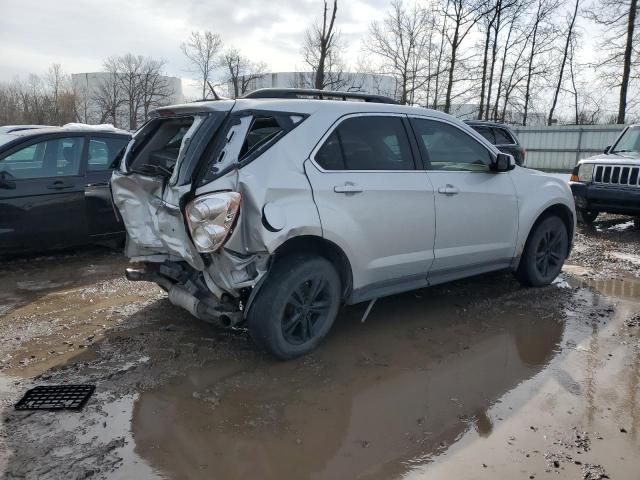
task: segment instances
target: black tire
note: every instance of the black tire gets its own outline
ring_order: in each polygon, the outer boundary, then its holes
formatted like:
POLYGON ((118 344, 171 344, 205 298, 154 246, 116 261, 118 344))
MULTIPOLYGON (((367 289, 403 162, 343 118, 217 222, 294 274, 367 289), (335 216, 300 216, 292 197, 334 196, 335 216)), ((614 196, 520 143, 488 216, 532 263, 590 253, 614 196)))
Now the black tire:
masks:
POLYGON ((577 217, 579 222, 585 224, 590 225, 595 221, 598 216, 599 212, 597 211, 593 211, 582 209, 577 209, 577 217))
POLYGON ((635 217, 634 221, 634 225, 636 229, 640 230, 640 217, 635 217))
POLYGON ((567 229, 563 221, 558 216, 547 216, 539 221, 534 227, 527 240, 525 247, 518 269, 515 273, 516 278, 524 285, 533 286, 542 286, 550 284, 559 274, 568 253, 569 240, 567 229))
POLYGON ((337 315, 341 301, 341 284, 339 276, 332 264, 324 258, 313 255, 293 255, 284 258, 276 263, 254 301, 247 316, 247 323, 250 335, 256 343, 281 360, 288 360, 308 353, 315 349, 329 331, 337 315))

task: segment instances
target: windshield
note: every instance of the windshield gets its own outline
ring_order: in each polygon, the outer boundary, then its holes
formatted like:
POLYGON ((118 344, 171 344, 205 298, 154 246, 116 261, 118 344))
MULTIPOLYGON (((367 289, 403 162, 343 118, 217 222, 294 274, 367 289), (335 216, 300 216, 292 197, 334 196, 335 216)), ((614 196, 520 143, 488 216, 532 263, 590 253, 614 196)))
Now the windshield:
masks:
POLYGON ((640 126, 636 127, 631 127, 626 130, 616 143, 610 153, 638 152, 640 152, 640 126))

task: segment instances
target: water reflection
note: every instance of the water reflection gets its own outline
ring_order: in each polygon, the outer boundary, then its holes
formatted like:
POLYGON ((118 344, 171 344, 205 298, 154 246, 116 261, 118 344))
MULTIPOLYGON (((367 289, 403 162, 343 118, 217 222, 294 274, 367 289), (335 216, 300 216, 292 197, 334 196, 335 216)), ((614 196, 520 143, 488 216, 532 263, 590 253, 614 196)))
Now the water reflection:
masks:
POLYGON ((450 299, 441 299, 430 293, 421 299, 411 294, 384 300, 364 327, 358 323, 358 310, 345 314, 337 333, 314 355, 293 363, 270 363, 262 360, 248 364, 229 363, 208 365, 157 391, 144 393, 135 406, 132 427, 139 455, 177 478, 388 478, 401 475, 415 462, 423 462, 455 441, 471 427, 484 436, 490 436, 494 425, 486 410, 503 394, 540 371, 559 349, 565 324, 552 316, 541 317, 534 307, 513 306, 458 312, 450 299))

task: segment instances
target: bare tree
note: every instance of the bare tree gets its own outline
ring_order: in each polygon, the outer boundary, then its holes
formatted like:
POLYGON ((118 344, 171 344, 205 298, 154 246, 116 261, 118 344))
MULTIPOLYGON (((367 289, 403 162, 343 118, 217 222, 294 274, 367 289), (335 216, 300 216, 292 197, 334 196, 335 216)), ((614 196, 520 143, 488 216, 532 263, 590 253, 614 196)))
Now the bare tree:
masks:
POLYGON ((366 42, 366 49, 381 60, 380 72, 392 75, 398 79, 398 96, 400 103, 415 103, 416 94, 425 84, 430 77, 428 72, 430 55, 430 35, 435 26, 433 18, 429 17, 425 9, 417 5, 413 5, 410 9, 406 8, 401 0, 393 0, 390 11, 382 22, 375 22, 371 23, 369 38, 366 42))
POLYGON ((52 96, 53 112, 53 119, 55 124, 60 123, 60 105, 59 101, 67 80, 63 72, 60 64, 54 63, 49 68, 47 75, 47 82, 52 96))
MULTIPOLYGON (((442 22, 439 34, 440 38, 435 61, 436 75, 434 81, 434 89, 432 97, 433 98, 432 109, 438 109, 438 102, 440 98, 441 75, 444 71, 446 62, 445 51, 447 40, 446 31, 447 33, 447 15, 442 15, 442 22)), ((447 0, 443 7, 443 11, 448 12, 450 0, 447 0)))
POLYGON ((256 63, 243 56, 239 50, 235 48, 231 48, 222 54, 220 61, 220 65, 225 71, 225 75, 224 79, 230 86, 233 98, 237 98, 248 92, 252 82, 263 76, 267 65, 263 62, 256 63))
POLYGON ((560 65, 560 69, 551 107, 548 116, 548 125, 552 125, 553 115, 557 104, 558 96, 562 87, 564 71, 570 48, 573 36, 575 35, 574 29, 578 13, 580 0, 576 0, 574 10, 572 15, 570 18, 566 34, 566 39, 560 65))
MULTIPOLYGON (((507 67, 507 60, 510 53, 517 52, 516 48, 523 43, 527 44, 527 38, 521 28, 520 19, 526 6, 525 2, 520 0, 516 0, 509 4, 503 4, 504 12, 503 18, 505 27, 508 27, 501 58, 495 101, 491 113, 491 118, 498 121, 499 104, 502 97, 507 67)), ((490 98, 488 95, 487 102, 487 115, 491 106, 489 103, 490 98)), ((517 68, 519 62, 515 62, 513 66, 517 68)), ((520 50, 520 57, 523 50, 520 50)))
POLYGON ((482 8, 483 4, 481 0, 447 0, 447 6, 444 13, 450 22, 450 25, 447 31, 447 38, 450 45, 450 57, 448 77, 444 108, 445 113, 450 113, 453 88, 455 81, 455 70, 457 65, 460 47, 481 18, 483 12, 482 8))
POLYGON ((618 110, 616 122, 623 125, 626 119, 629 91, 632 78, 632 67, 637 68, 640 63, 638 56, 637 42, 638 29, 636 24, 638 20, 637 9, 639 0, 599 0, 594 8, 589 11, 589 17, 598 24, 606 27, 606 34, 599 46, 602 58, 595 65, 609 87, 620 87, 619 95, 618 110))
POLYGON ((61 125, 75 120, 74 104, 76 100, 67 75, 63 71, 59 64, 52 64, 46 75, 29 74, 25 80, 19 78, 7 83, 0 84, 0 124, 18 124, 31 123, 61 125))
POLYGON ((306 64, 313 70, 313 87, 317 89, 323 89, 327 88, 338 89, 344 84, 343 63, 339 51, 341 47, 340 36, 335 30, 335 23, 337 11, 337 0, 334 0, 331 13, 329 10, 327 0, 325 0, 322 20, 306 31, 303 49, 303 57, 306 64))
POLYGON ((526 82, 524 96, 523 119, 522 123, 526 127, 535 78, 545 70, 540 67, 540 58, 550 51, 551 44, 555 37, 555 30, 548 22, 559 7, 559 0, 537 0, 535 14, 533 15, 531 27, 528 35, 530 39, 530 51, 527 59, 526 82))
POLYGON ((192 72, 200 77, 198 81, 202 90, 202 99, 208 98, 210 91, 209 85, 213 78, 216 69, 218 65, 218 56, 223 44, 219 35, 209 31, 201 32, 192 32, 188 40, 180 45, 183 53, 187 58, 191 65, 192 72))
POLYGON ((175 93, 167 77, 163 75, 163 70, 165 63, 163 60, 155 60, 151 58, 146 58, 143 62, 141 70, 140 85, 139 91, 142 110, 142 116, 141 120, 145 122, 149 119, 149 112, 153 109, 167 104, 167 102, 175 93))
POLYGON ((115 59, 118 71, 117 77, 120 88, 127 110, 128 122, 129 128, 133 130, 137 129, 138 117, 142 102, 142 76, 144 60, 142 56, 129 53, 115 59))
POLYGON ((119 110, 126 102, 119 79, 119 66, 117 58, 113 57, 108 57, 103 64, 103 70, 105 74, 100 80, 92 95, 92 102, 96 107, 98 115, 98 123, 104 123, 108 121, 116 127, 119 125, 119 110))

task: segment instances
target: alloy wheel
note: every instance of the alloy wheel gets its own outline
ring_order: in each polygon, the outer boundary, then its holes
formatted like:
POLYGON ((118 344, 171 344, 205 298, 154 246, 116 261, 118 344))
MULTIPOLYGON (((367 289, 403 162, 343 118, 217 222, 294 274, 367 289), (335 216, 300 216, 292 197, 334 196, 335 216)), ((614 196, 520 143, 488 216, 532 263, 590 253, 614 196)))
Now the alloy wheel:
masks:
POLYGON ((314 277, 302 283, 292 291, 284 310, 282 321, 282 333, 285 340, 289 343, 295 345, 303 344, 313 339, 320 330, 323 324, 327 320, 331 307, 331 292, 328 282, 323 277, 314 277))
POLYGON ((561 267, 564 260, 564 244, 562 235, 557 231, 549 229, 545 231, 541 237, 536 250, 535 263, 538 271, 545 279, 551 274, 555 274, 561 267))

